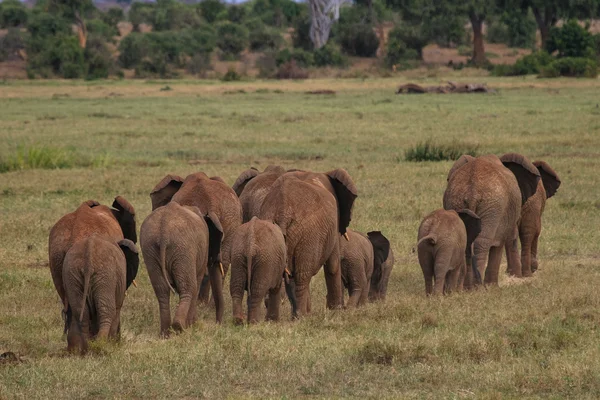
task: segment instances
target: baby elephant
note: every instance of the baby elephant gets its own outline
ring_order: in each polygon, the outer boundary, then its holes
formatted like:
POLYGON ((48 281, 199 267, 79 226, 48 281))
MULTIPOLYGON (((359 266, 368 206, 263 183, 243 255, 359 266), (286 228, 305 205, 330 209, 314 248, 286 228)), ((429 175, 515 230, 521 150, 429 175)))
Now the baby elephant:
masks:
MULTIPOLYGON (((347 305, 349 307, 354 307, 364 305, 368 298, 374 299, 381 297, 374 294, 374 292, 385 292, 386 288, 381 291, 379 290, 383 276, 382 265, 388 258, 390 250, 389 241, 379 232, 369 232, 368 237, 359 232, 348 230, 348 240, 340 240, 341 264, 341 273, 343 286, 348 290, 349 298, 347 305), (373 278, 376 274, 378 282, 373 282, 373 278)), ((389 279, 389 273, 386 273, 387 278, 385 284, 387 287, 387 279, 389 279)))
MULTIPOLYGON (((170 328, 178 333, 196 321, 196 309, 200 284, 208 266, 219 260, 220 247, 223 234, 221 225, 217 217, 212 213, 204 217, 197 207, 181 205, 175 202, 171 202, 156 209, 143 222, 140 232, 140 242, 149 277, 159 304, 161 336, 168 337, 170 328), (170 308, 170 291, 179 294, 179 302, 172 323, 170 308)), ((215 283, 223 278, 220 269, 212 267, 209 272, 211 284, 214 288, 215 283)))
MULTIPOLYGON (((481 222, 479 216, 468 210, 455 211, 439 209, 433 212, 425 217, 419 228, 418 235, 418 257, 424 275, 426 291, 428 295, 432 294, 437 295, 450 292, 456 289, 461 290, 466 271, 466 267, 471 265, 471 245, 481 230, 481 222)), ((476 265, 473 265, 473 270, 477 271, 476 265)))
POLYGON ((86 353, 88 348, 88 339, 95 339, 118 338, 120 331, 120 312, 124 299, 126 291, 136 277, 139 264, 139 258, 137 249, 133 242, 127 239, 122 240, 117 243, 108 237, 95 234, 87 238, 77 242, 71 247, 64 258, 62 274, 63 283, 70 310, 67 311, 67 336, 68 350, 72 352, 79 348, 82 355, 86 353))
POLYGON ((242 309, 242 302, 245 289, 248 293, 247 303, 248 311, 247 319, 250 324, 258 322, 260 306, 268 292, 267 311, 266 320, 272 320, 277 321, 279 317, 280 297, 283 276, 287 293, 293 308, 294 316, 296 312, 295 291, 292 279, 285 270, 287 263, 287 254, 284 236, 278 226, 270 222, 253 217, 250 221, 240 226, 235 232, 231 249, 231 269, 230 292, 232 298, 233 316, 236 324, 241 324, 245 321, 242 309))

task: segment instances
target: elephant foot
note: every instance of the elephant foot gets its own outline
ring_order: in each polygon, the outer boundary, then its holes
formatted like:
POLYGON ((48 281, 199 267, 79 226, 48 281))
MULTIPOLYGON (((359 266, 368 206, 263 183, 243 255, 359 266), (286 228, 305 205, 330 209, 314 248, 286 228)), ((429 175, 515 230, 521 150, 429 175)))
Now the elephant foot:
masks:
POLYGON ((185 327, 183 323, 179 321, 174 321, 172 325, 172 329, 177 333, 181 333, 184 329, 185 327))
POLYGON ((243 316, 235 316, 234 319, 234 324, 238 326, 243 325, 244 325, 245 321, 243 316))

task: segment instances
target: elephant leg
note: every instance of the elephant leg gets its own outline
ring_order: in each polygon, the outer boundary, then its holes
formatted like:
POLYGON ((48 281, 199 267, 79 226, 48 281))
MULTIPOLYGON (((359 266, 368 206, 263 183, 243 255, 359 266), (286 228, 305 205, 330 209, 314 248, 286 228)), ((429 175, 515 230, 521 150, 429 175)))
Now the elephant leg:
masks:
POLYGON ((198 303, 205 305, 208 305, 210 301, 210 278, 208 269, 206 273, 203 277, 202 281, 200 285, 198 297, 198 303))
POLYGON ((95 293, 94 300, 96 307, 96 316, 98 323, 98 328, 97 339, 108 339, 111 331, 111 328, 116 316, 116 302, 114 296, 110 296, 104 297, 95 293))
POLYGON ((426 295, 431 295, 433 292, 434 263, 433 255, 428 251, 423 251, 419 253, 419 260, 421 268, 423 273, 425 284, 426 295))
POLYGON ((302 283, 296 282, 295 294, 297 306, 296 315, 293 315, 294 318, 304 315, 308 314, 309 310, 308 304, 310 300, 309 298, 310 294, 308 289, 310 280, 302 283))
POLYGON ((449 271, 448 272, 446 276, 446 284, 445 293, 449 294, 457 290, 458 286, 459 276, 461 273, 461 268, 462 267, 458 266, 453 269, 449 271))
POLYGON ((281 283, 275 288, 269 290, 268 299, 266 319, 268 321, 278 321, 279 319, 280 307, 281 303, 280 298, 281 294, 283 291, 283 286, 281 283))
POLYGON ((211 287, 213 293, 213 297, 215 302, 216 314, 216 322, 220 323, 222 322, 224 307, 224 300, 222 287, 223 285, 223 278, 220 267, 218 262, 210 266, 209 271, 211 287))
MULTIPOLYGON (((237 324, 244 324, 244 316, 242 303, 247 284, 247 269, 240 267, 237 261, 235 263, 236 267, 231 269, 230 286, 230 293, 232 300, 232 307, 234 322, 237 324)), ((245 263, 245 260, 241 260, 239 264, 245 263)))
POLYGON ((537 257, 538 251, 538 242, 540 233, 538 232, 534 237, 531 246, 531 272, 533 273, 537 271, 539 266, 537 257))
MULTIPOLYGON (((259 322, 259 317, 261 310, 261 306, 267 293, 261 288, 252 288, 247 292, 249 293, 248 300, 248 318, 247 316, 248 323, 253 324, 259 322)), ((278 302, 277 298, 275 302, 278 302)))
POLYGON ((192 297, 194 297, 193 292, 186 291, 180 290, 179 302, 177 306, 173 320, 172 327, 174 331, 179 332, 183 331, 187 327, 186 323, 192 301, 192 297))
POLYGON ((343 302, 342 298, 343 298, 341 278, 341 269, 340 262, 339 245, 336 244, 332 253, 326 262, 324 268, 325 277, 327 288, 327 308, 332 309, 341 308, 343 302))
POLYGON ((444 288, 446 281, 447 267, 443 266, 438 267, 436 261, 435 273, 434 278, 435 282, 433 286, 433 295, 438 296, 444 294, 444 288))
POLYGON ((67 352, 74 353, 80 346, 81 342, 81 338, 83 333, 81 330, 81 326, 76 319, 77 318, 72 318, 69 327, 67 335, 67 352))
POLYGON ((471 258, 471 265, 467 265, 464 286, 465 290, 470 290, 481 282, 477 282, 485 276, 488 265, 488 258, 490 255, 492 241, 486 238, 479 237, 474 241, 473 248, 473 255, 471 258), (475 276, 475 270, 479 276, 480 277, 475 276))
POLYGON ((518 229, 515 225, 514 233, 513 237, 508 240, 505 244, 506 253, 507 261, 507 268, 510 274, 517 277, 522 277, 522 268, 521 259, 518 250, 518 229))
POLYGON ((111 324, 111 326, 109 334, 109 338, 113 339, 114 340, 118 340, 120 335, 120 313, 121 309, 119 307, 116 311, 115 316, 111 324))
POLYGON ((522 277, 530 277, 532 274, 532 244, 534 240, 534 235, 526 234, 520 234, 521 250, 521 255, 522 277))
POLYGON ((488 266, 485 272, 485 285, 498 285, 499 270, 502 258, 503 246, 496 246, 490 248, 488 266))
POLYGON ((162 337, 168 337, 170 333, 171 320, 170 301, 170 288, 164 287, 156 291, 156 295, 159 303, 160 321, 160 332, 162 337))
MULTIPOLYGON (((197 297, 198 296, 192 295, 190 304, 186 320, 186 326, 189 327, 193 325, 197 320, 197 297)), ((192 292, 196 294, 196 291, 192 292)))

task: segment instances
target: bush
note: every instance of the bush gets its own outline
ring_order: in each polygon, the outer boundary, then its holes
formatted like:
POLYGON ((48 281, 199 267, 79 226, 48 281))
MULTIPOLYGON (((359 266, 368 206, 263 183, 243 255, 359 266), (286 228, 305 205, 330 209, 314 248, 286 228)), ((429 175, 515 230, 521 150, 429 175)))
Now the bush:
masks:
POLYGON ((125 16, 122 8, 118 7, 110 7, 106 12, 101 14, 101 18, 103 22, 112 27, 117 28, 119 23, 120 22, 125 20, 125 16))
POLYGON ((360 23, 347 25, 342 28, 338 36, 338 40, 344 52, 349 55, 363 57, 373 57, 376 55, 379 44, 379 40, 373 28, 370 24, 360 23))
POLYGON ((547 66, 542 68, 540 77, 550 78, 562 76, 571 77, 575 77, 596 78, 598 75, 598 66, 595 60, 582 57, 566 57, 555 60, 547 66))
POLYGON ((132 23, 134 31, 139 31, 139 27, 142 23, 147 24, 153 24, 154 20, 154 10, 156 7, 156 3, 133 2, 129 11, 128 14, 129 21, 132 23))
POLYGON ((551 54, 557 51, 559 58, 564 57, 589 57, 591 58, 595 56, 595 45, 594 38, 588 30, 580 26, 576 19, 570 20, 560 28, 556 27, 551 29, 549 38, 546 43, 546 50, 551 54))
POLYGON ((277 70, 278 64, 277 66, 276 54, 273 52, 265 52, 262 56, 258 58, 256 62, 256 66, 259 71, 259 77, 264 78, 271 78, 275 77, 277 70))
POLYGON ((298 18, 294 26, 294 31, 292 35, 292 43, 294 48, 299 48, 304 50, 309 51, 313 49, 313 44, 310 38, 310 29, 311 23, 308 17, 298 18))
POLYGON ((284 42, 283 38, 279 32, 274 28, 268 27, 263 24, 257 29, 251 30, 249 36, 249 44, 250 48, 254 51, 267 50, 276 50, 282 46, 284 42))
POLYGON ((538 51, 518 59, 514 65, 496 65, 492 71, 492 75, 497 76, 518 76, 523 75, 538 74, 541 72, 542 68, 552 63, 553 59, 546 51, 538 51))
POLYGON ((205 53, 200 53, 193 56, 189 61, 187 65, 186 69, 190 74, 197 75, 201 77, 205 77, 208 71, 212 70, 211 60, 210 59, 210 55, 205 53))
POLYGON ((21 32, 19 28, 10 28, 5 36, 0 38, 0 62, 19 58, 19 51, 25 49, 26 40, 21 32))
POLYGON ((294 61, 294 64, 300 67, 305 68, 314 65, 314 58, 313 54, 307 51, 300 49, 284 49, 276 54, 276 60, 277 66, 281 66, 290 62, 290 61, 294 61))
POLYGON ((118 47, 119 55, 118 59, 121 66, 128 69, 136 67, 149 52, 150 47, 150 43, 147 36, 144 34, 133 32, 121 39, 118 47))
POLYGON ((209 23, 214 23, 217 19, 218 15, 224 11, 226 11, 226 5, 219 0, 203 0, 197 6, 200 10, 202 17, 209 23))
POLYGON ((84 52, 84 56, 87 67, 87 79, 97 79, 106 78, 110 75, 116 72, 116 70, 111 51, 107 47, 106 42, 103 37, 96 35, 90 35, 86 43, 86 48, 84 52))
POLYGON ((348 64, 348 60, 341 53, 339 49, 329 42, 328 44, 318 49, 313 52, 314 65, 318 67, 330 66, 343 67, 348 64))
POLYGON ((157 6, 153 8, 152 20, 153 30, 157 31, 178 30, 191 27, 197 27, 201 25, 201 19, 197 12, 193 12, 191 7, 174 0, 157 1, 157 6))
POLYGON ((404 61, 413 60, 418 60, 422 59, 422 48, 427 45, 428 41, 425 34, 422 31, 421 27, 417 26, 403 25, 395 28, 389 32, 385 61, 388 66, 400 64, 404 61))
POLYGON ((28 13, 26 8, 20 1, 14 0, 4 0, 0 5, 0 28, 6 28, 23 26, 27 24, 28 17, 28 13))
POLYGON ((223 52, 227 56, 237 57, 242 51, 248 47, 248 38, 249 34, 247 29, 241 25, 226 21, 219 24, 217 28, 217 37, 216 44, 223 52))
POLYGON ((447 15, 436 15, 431 15, 427 22, 428 37, 429 35, 432 41, 439 45, 441 47, 455 47, 470 44, 470 37, 469 33, 465 27, 465 18, 460 15, 453 14, 447 15))
POLYGON ((230 68, 221 79, 222 81, 227 82, 236 81, 240 81, 241 79, 240 73, 239 75, 236 70, 232 68, 230 68))
POLYGON ((473 156, 477 156, 477 146, 470 145, 461 143, 457 143, 449 145, 438 145, 429 140, 417 144, 416 146, 405 151, 405 160, 408 161, 418 162, 425 161, 435 161, 456 160, 465 154, 473 156))
POLYGON ((86 27, 89 34, 94 34, 101 37, 105 40, 110 42, 114 41, 113 37, 119 35, 116 27, 109 25, 103 21, 99 19, 92 19, 86 22, 86 27))
POLYGON ((297 65, 296 61, 293 59, 285 63, 280 66, 276 74, 276 79, 308 79, 308 72, 302 68, 297 65))
POLYGON ((227 19, 231 22, 240 24, 241 23, 245 20, 246 16, 246 9, 245 7, 241 5, 237 5, 233 4, 234 5, 230 5, 227 9, 227 19))

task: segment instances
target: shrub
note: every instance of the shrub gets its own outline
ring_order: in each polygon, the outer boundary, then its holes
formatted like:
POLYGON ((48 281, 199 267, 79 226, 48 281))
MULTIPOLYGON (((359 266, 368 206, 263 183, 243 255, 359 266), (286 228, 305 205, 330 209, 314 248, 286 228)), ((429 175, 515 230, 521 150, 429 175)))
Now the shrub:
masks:
POLYGON ((536 74, 541 73, 542 68, 552 63, 553 59, 546 51, 538 51, 518 59, 514 65, 496 65, 492 71, 492 75, 497 76, 514 76, 536 74))
POLYGON ((318 49, 313 52, 314 65, 318 67, 331 66, 342 67, 348 65, 348 60, 341 53, 339 49, 329 42, 328 44, 318 49))
POLYGON ((211 71, 212 67, 210 59, 210 55, 205 53, 201 53, 193 55, 189 61, 187 65, 186 69, 190 74, 197 75, 201 77, 205 77, 207 71, 211 71))
POLYGON ((435 144, 430 140, 424 142, 418 143, 415 147, 407 149, 405 152, 405 160, 408 161, 418 162, 423 161, 433 161, 456 160, 465 154, 473 156, 477 156, 477 146, 460 143, 456 143, 449 145, 439 145, 435 144))
POLYGON ((240 73, 239 75, 236 70, 232 68, 229 68, 227 72, 225 74, 221 79, 222 81, 227 82, 236 81, 240 81, 241 79, 240 73))
POLYGON ((103 38, 107 41, 112 42, 114 41, 113 37, 118 35, 118 32, 115 26, 112 26, 99 19, 91 19, 86 22, 86 27, 89 34, 94 34, 103 38))
POLYGON ((110 7, 106 12, 101 14, 101 18, 103 22, 112 27, 117 29, 118 23, 125 20, 125 16, 122 8, 118 7, 110 7))
POLYGON ((299 67, 305 68, 314 65, 314 57, 312 53, 305 51, 301 49, 284 49, 276 54, 276 60, 277 66, 281 66, 293 60, 299 67))
POLYGON ((87 79, 97 79, 106 78, 111 74, 116 72, 115 65, 113 60, 111 51, 109 50, 103 37, 96 35, 90 35, 86 43, 86 48, 84 52, 84 56, 87 67, 87 79))
POLYGON ((379 44, 379 40, 373 28, 370 24, 360 23, 347 25, 342 28, 338 36, 338 40, 344 52, 349 55, 363 57, 373 57, 376 55, 379 44))
POLYGON ((237 5, 233 4, 234 5, 230 5, 227 9, 227 19, 231 22, 240 24, 241 23, 245 20, 246 16, 246 9, 245 7, 241 5, 237 5))
POLYGON ((236 57, 248 46, 248 38, 249 34, 247 29, 241 25, 226 21, 219 24, 217 28, 217 36, 216 45, 222 50, 225 55, 236 57))
POLYGON ((208 54, 212 52, 216 46, 216 35, 214 29, 208 25, 204 25, 195 29, 189 29, 179 32, 185 53, 190 56, 197 54, 208 54))
POLYGON ((595 60, 582 57, 565 57, 556 60, 547 66, 542 68, 540 76, 542 77, 551 78, 560 76, 575 77, 596 78, 598 75, 598 66, 595 60))
POLYGON ((18 59, 19 57, 18 51, 25 49, 26 40, 21 32, 19 28, 10 28, 5 36, 0 38, 0 62, 5 60, 18 59))
POLYGON ((280 66, 276 74, 276 79, 308 79, 308 72, 302 68, 297 65, 296 61, 293 59, 285 63, 280 66))
POLYGON ((129 21, 132 23, 134 31, 139 31, 139 27, 142 23, 147 24, 153 24, 154 20, 154 11, 156 7, 156 3, 133 2, 129 11, 128 14, 129 21))
POLYGON ((56 36, 51 36, 44 39, 39 38, 31 39, 30 42, 35 44, 35 46, 28 46, 28 74, 38 74, 44 77, 50 77, 54 75, 69 79, 85 77, 86 68, 83 51, 79 46, 79 40, 73 35, 68 35, 60 34, 56 36))
POLYGON ((558 52, 558 57, 595 57, 595 46, 594 39, 588 30, 580 26, 576 19, 570 20, 560 28, 556 27, 551 29, 549 38, 546 43, 546 49, 549 53, 558 52))
POLYGON ((150 44, 146 35, 140 33, 132 32, 121 40, 118 47, 118 51, 120 52, 118 60, 121 66, 125 68, 133 68, 138 65, 141 61, 149 52, 150 44))
POLYGON ((256 62, 256 66, 259 71, 259 77, 264 78, 271 78, 275 77, 277 70, 278 64, 277 66, 276 54, 273 52, 265 52, 262 56, 258 58, 256 62))
POLYGON ((419 26, 402 25, 395 28, 389 33, 388 38, 385 61, 388 66, 400 64, 404 61, 422 59, 422 49, 429 42, 419 26))
POLYGON ((313 44, 310 38, 310 31, 311 21, 307 16, 303 18, 298 18, 294 26, 294 31, 292 35, 292 41, 293 47, 303 49, 308 51, 313 49, 313 44))
POLYGON ((251 30, 249 36, 249 44, 250 48, 254 51, 267 50, 276 50, 281 47, 284 42, 283 38, 279 32, 274 28, 268 27, 263 24, 257 29, 251 30))
POLYGON ((0 28, 4 28, 17 27, 26 25, 28 18, 28 14, 27 10, 23 4, 19 1, 15 0, 4 0, 0 5, 0 28))
POLYGON ((221 12, 226 11, 226 5, 219 0, 203 0, 197 6, 200 10, 202 17, 209 23, 214 23, 217 19, 218 16, 221 12))

